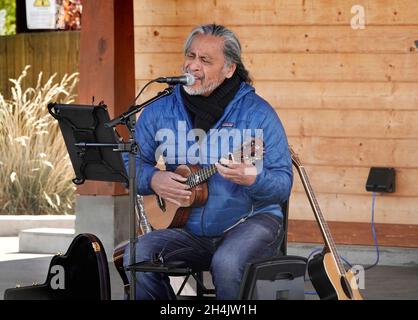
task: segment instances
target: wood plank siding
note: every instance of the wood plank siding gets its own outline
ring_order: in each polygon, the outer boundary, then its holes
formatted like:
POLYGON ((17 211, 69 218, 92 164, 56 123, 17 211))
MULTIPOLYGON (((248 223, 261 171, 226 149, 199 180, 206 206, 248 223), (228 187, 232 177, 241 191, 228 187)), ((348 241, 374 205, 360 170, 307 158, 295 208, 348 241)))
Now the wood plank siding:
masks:
MULTIPOLYGON (((396 193, 377 195, 375 213, 378 236, 386 246, 418 247, 418 99, 418 50, 415 43, 418 38, 418 4, 416 0, 358 0, 354 2, 343 0, 227 0, 223 1, 169 0, 134 0, 135 50, 135 74, 137 91, 149 80, 159 76, 180 74, 183 41, 194 26, 203 23, 224 24, 236 32, 242 42, 244 63, 250 71, 257 92, 272 104, 282 120, 291 144, 304 163, 320 206, 338 243, 371 245, 373 241, 370 228, 372 195, 364 189, 370 166, 387 166, 396 168, 396 193), (352 29, 350 22, 354 15, 351 11, 353 5, 362 5, 365 13, 365 29, 352 29)), ((313 214, 296 171, 290 206, 289 241, 321 242, 313 214)), ((154 94, 161 87, 155 86, 146 91, 144 100, 154 94)))

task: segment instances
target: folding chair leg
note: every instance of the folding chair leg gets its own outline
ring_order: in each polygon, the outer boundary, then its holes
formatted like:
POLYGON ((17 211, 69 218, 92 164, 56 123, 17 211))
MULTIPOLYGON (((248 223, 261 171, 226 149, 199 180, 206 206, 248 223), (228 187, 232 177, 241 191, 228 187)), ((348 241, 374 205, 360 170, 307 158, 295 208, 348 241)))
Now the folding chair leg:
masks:
POLYGON ((176 295, 180 295, 180 294, 184 288, 186 283, 187 283, 188 280, 190 276, 190 274, 188 274, 180 287, 177 293, 176 294, 176 295))

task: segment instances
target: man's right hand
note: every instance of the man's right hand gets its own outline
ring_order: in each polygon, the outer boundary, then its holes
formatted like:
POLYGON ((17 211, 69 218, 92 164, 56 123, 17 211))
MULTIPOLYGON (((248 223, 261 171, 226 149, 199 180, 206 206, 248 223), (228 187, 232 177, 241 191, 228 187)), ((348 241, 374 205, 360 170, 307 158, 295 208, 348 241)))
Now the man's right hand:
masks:
POLYGON ((173 203, 179 206, 182 206, 182 200, 188 200, 192 192, 186 189, 190 188, 187 184, 181 183, 187 181, 187 178, 170 171, 158 171, 152 177, 150 185, 154 192, 158 195, 164 199, 173 203))

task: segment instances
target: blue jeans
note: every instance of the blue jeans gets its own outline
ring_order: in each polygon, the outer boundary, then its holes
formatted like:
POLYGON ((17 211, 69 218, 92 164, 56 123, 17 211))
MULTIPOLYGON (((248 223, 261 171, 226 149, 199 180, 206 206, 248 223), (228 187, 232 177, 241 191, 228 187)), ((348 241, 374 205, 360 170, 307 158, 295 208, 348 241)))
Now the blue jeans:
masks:
MULTIPOLYGON (((183 229, 178 228, 157 230, 139 237, 136 246, 136 262, 153 261, 159 253, 164 262, 183 261, 185 266, 191 267, 195 270, 207 270, 211 272, 217 299, 237 299, 242 278, 246 264, 251 261, 275 255, 283 239, 282 224, 281 219, 270 214, 258 214, 248 218, 227 231, 221 237, 206 237, 196 236, 183 229)), ((158 299, 176 299, 175 293, 170 285, 169 278, 166 274, 153 272, 137 272, 136 298, 141 300, 158 299)), ((126 248, 124 258, 124 266, 129 265, 129 247, 126 248)), ((128 279, 130 279, 129 273, 127 273, 128 279)))

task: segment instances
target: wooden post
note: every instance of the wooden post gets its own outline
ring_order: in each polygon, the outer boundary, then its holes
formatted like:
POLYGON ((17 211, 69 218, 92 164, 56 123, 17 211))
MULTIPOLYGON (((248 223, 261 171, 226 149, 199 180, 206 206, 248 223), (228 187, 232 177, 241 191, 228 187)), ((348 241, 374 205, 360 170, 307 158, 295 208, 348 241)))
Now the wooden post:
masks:
MULTIPOLYGON (((94 99, 96 105, 102 100, 108 107, 109 113, 111 118, 127 110, 135 95, 134 54, 133 1, 100 0, 83 1, 83 8, 82 27, 80 39, 80 62, 79 66, 80 80, 78 91, 78 103, 83 104, 91 104, 94 99)), ((84 185, 78 187, 78 193, 85 195, 118 195, 127 193, 121 184, 101 182, 86 181, 84 185)))
MULTIPOLYGON (((78 89, 78 104, 92 104, 93 96, 95 105, 102 101, 107 105, 110 116, 112 118, 127 110, 135 95, 134 50, 133 1, 107 0, 91 0, 83 2, 83 11, 80 41, 80 62, 79 66, 80 78, 78 89)), ((88 181, 77 188, 76 213, 76 223, 75 230, 76 234, 86 232, 93 233, 101 239, 105 248, 108 260, 111 260, 113 248, 121 241, 128 239, 129 230, 128 203, 127 190, 119 183, 88 181)))

